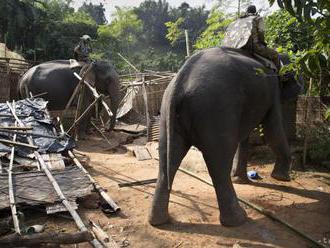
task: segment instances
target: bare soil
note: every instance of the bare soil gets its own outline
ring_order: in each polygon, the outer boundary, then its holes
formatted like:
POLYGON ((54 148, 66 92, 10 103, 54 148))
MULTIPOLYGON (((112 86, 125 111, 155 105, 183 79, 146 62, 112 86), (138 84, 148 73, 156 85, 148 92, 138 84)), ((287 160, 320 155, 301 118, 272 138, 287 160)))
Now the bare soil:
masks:
MULTIPOLYGON (((114 132, 109 137, 111 146, 95 134, 80 142, 77 150, 90 157, 90 166, 88 170, 120 206, 122 210, 122 216, 107 216, 99 209, 88 209, 80 207, 79 212, 85 221, 90 219, 99 224, 106 230, 121 247, 190 247, 233 247, 236 243, 241 247, 316 247, 309 242, 297 235, 286 227, 243 205, 247 212, 249 219, 243 226, 232 228, 224 227, 219 224, 219 213, 215 193, 213 188, 180 172, 175 177, 169 210, 172 217, 172 222, 160 227, 153 227, 147 223, 147 219, 154 191, 155 183, 150 185, 119 188, 117 183, 156 178, 158 171, 158 160, 137 161, 132 152, 122 145, 133 140, 130 136, 119 132, 114 132)), ((264 178, 250 185, 234 185, 238 195, 269 210, 275 211, 276 215, 323 244, 330 246, 330 173, 309 170, 305 172, 294 172, 292 182, 279 182, 269 177, 274 164, 257 163, 253 162, 248 169, 255 169, 264 178)), ((196 149, 192 149, 181 165, 209 180, 207 171, 201 155, 196 149)), ((54 229, 58 231, 75 231, 75 222, 59 217, 46 217, 47 229, 54 229)), ((140 138, 127 147, 145 143, 144 138, 140 138)), ((88 243, 79 245, 79 247, 90 247, 88 243)))

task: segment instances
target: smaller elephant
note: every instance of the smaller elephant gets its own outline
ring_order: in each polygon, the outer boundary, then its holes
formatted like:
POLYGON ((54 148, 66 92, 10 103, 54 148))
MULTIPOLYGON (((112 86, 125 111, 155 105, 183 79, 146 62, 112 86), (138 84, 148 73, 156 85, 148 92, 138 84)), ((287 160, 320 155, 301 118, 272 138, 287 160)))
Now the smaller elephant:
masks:
MULTIPOLYGON (((238 226, 246 221, 246 213, 240 206, 232 183, 231 172, 234 156, 237 149, 244 151, 245 142, 252 130, 260 124, 264 126, 266 138, 276 156, 276 162, 272 175, 274 179, 288 181, 291 159, 289 147, 282 123, 281 102, 281 96, 288 95, 292 96, 297 94, 297 81, 286 83, 285 87, 281 87, 278 76, 273 71, 268 69, 246 52, 242 50, 222 47, 207 49, 195 54, 185 63, 176 76, 167 87, 162 101, 160 127, 159 154, 159 168, 157 184, 149 218, 149 222, 153 225, 159 225, 165 223, 169 220, 168 205, 173 180, 182 160, 191 146, 197 147, 202 153, 215 189, 220 211, 220 222, 226 226, 238 226), (256 73, 262 69, 265 73, 256 73)), ((241 157, 242 165, 245 160, 241 157)))
MULTIPOLYGON (((30 92, 34 95, 44 93, 48 93, 42 97, 49 101, 49 110, 64 110, 79 81, 74 75, 73 72, 77 70, 84 70, 88 67, 74 69, 70 68, 70 60, 54 60, 37 65, 28 70, 22 77, 19 82, 19 87, 20 95, 24 97, 28 97, 30 92)), ((93 63, 92 69, 87 75, 86 79, 91 82, 95 82, 95 86, 100 94, 109 95, 111 103, 110 108, 113 114, 110 124, 110 131, 114 128, 116 120, 116 116, 120 98, 120 84, 119 77, 113 66, 107 62, 103 61, 98 61, 93 63)), ((84 110, 92 102, 93 98, 92 94, 86 89, 82 106, 84 110)), ((80 131, 85 131, 92 112, 80 123, 80 131)))

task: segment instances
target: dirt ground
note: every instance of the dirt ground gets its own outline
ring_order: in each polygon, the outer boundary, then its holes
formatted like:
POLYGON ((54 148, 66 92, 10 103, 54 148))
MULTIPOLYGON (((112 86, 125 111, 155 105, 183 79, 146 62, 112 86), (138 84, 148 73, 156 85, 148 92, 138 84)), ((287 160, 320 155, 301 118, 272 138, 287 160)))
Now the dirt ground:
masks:
MULTIPOLYGON (((148 225, 147 218, 153 195, 155 184, 150 185, 119 188, 117 183, 139 180, 151 179, 157 176, 158 164, 157 160, 138 161, 130 150, 126 149, 123 144, 132 139, 121 133, 115 132, 110 135, 111 147, 101 138, 95 134, 80 142, 76 149, 90 158, 90 166, 88 170, 101 185, 106 188, 111 196, 120 206, 122 210, 122 216, 107 216, 99 209, 92 209, 80 208, 79 212, 85 220, 90 219, 99 224, 110 234, 120 247, 170 247, 175 248, 182 247, 232 247, 237 243, 241 247, 315 247, 313 244, 300 237, 283 225, 273 221, 249 207, 242 205, 246 210, 249 218, 245 224, 239 227, 229 228, 219 225, 219 212, 213 188, 178 171, 175 179, 169 208, 170 214, 173 219, 171 223, 156 228, 148 225)), ((246 199, 276 213, 276 215, 310 236, 324 245, 330 247, 330 173, 320 172, 311 169, 306 172, 294 172, 292 182, 279 182, 269 177, 274 164, 269 163, 253 162, 248 169, 256 169, 263 179, 250 185, 234 185, 238 196, 246 199)), ((197 150, 192 149, 181 165, 206 179, 210 180, 201 155, 197 150)), ((75 230, 74 222, 58 217, 45 217, 49 228, 54 228, 60 231, 75 230)), ((131 147, 137 144, 143 144, 145 140, 140 138, 127 147, 131 147)), ((79 245, 79 247, 90 247, 88 243, 79 245)))

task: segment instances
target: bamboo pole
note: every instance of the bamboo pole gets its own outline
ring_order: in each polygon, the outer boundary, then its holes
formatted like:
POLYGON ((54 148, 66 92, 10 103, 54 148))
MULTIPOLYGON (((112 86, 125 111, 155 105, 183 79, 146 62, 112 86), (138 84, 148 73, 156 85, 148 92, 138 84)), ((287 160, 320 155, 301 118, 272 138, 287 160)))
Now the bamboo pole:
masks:
POLYGON ((140 73, 140 71, 129 61, 127 60, 129 59, 127 59, 122 55, 120 53, 116 53, 129 65, 138 73, 140 73))
POLYGON ((107 138, 101 130, 97 127, 93 121, 91 121, 92 126, 95 128, 106 141, 110 146, 112 145, 108 138, 107 138))
POLYGON ((36 150, 38 149, 38 147, 34 145, 32 145, 25 143, 14 141, 12 141, 4 139, 0 139, 0 142, 6 144, 15 146, 19 146, 29 148, 36 150))
MULTIPOLYGON (((13 181, 12 174, 14 159, 15 151, 15 147, 14 145, 11 149, 10 160, 8 173, 8 177, 9 197, 9 201, 12 215, 14 228, 16 233, 21 234, 21 230, 20 229, 16 206, 15 199, 14 191, 13 186, 13 181)), ((13 142, 17 141, 16 140, 17 135, 15 133, 13 137, 13 142)), ((15 107, 15 103, 13 100, 13 104, 15 107)), ((14 123, 17 124, 17 122, 14 123)))
MULTIPOLYGON (((87 228, 80 217, 76 211, 71 205, 63 193, 55 178, 54 178, 52 174, 49 170, 45 162, 41 156, 36 150, 34 154, 41 168, 45 173, 53 187, 55 191, 59 197, 62 203, 66 208, 69 212, 73 218, 79 230, 83 232, 88 230, 87 228)), ((26 125, 16 116, 16 115, 14 110, 8 101, 7 104, 9 107, 18 124, 23 127, 26 125)), ((95 239, 94 238, 91 242, 92 245, 97 248, 102 247, 102 245, 95 239)), ((29 140, 29 142, 34 143, 30 135, 29 140)))
POLYGON ((41 137, 55 139, 61 138, 58 136, 54 136, 38 133, 22 131, 17 131, 12 129, 8 129, 8 130, 0 128, 0 133, 9 133, 21 135, 29 135, 37 137, 41 137))
POLYGON ((89 67, 87 69, 83 74, 76 87, 67 104, 66 105, 65 110, 67 110, 71 105, 75 97, 79 91, 81 87, 82 83, 82 82, 85 78, 92 68, 93 67, 93 63, 90 63, 89 67))
POLYGON ((308 144, 308 140, 307 127, 310 123, 309 124, 309 119, 310 106, 309 95, 310 97, 312 87, 313 79, 310 79, 309 84, 309 86, 307 94, 305 101, 306 105, 305 118, 305 133, 304 137, 303 154, 303 166, 307 165, 306 164, 307 156, 308 144))
POLYGON ((186 48, 187 56, 185 57, 189 58, 191 56, 190 51, 189 36, 188 30, 186 28, 185 30, 185 34, 186 44, 186 48))
MULTIPOLYGON (((85 80, 82 80, 82 81, 92 93, 96 99, 97 98, 101 96, 100 95, 94 87, 90 85, 90 83, 85 80)), ((110 118, 111 116, 112 118, 113 114, 110 109, 106 102, 102 99, 101 102, 106 111, 110 118)), ((75 73, 73 74, 80 80, 82 79, 79 74, 75 73)))
POLYGON ((34 128, 30 127, 23 127, 9 126, 0 126, 0 129, 5 130, 31 130, 34 128))
MULTIPOLYGON (((318 247, 326 248, 325 246, 318 242, 308 235, 298 230, 293 226, 285 221, 276 216, 272 211, 267 210, 262 207, 247 200, 239 197, 237 197, 239 201, 256 210, 266 216, 282 224, 300 236, 307 240, 311 242, 318 247)), ((189 171, 182 168, 179 168, 179 172, 180 171, 204 183, 208 185, 213 187, 213 183, 207 180, 202 178, 195 174, 189 171)))
POLYGON ((91 177, 91 176, 88 172, 79 161, 76 157, 72 151, 68 151, 68 155, 72 158, 76 166, 82 170, 89 179, 93 185, 95 190, 100 194, 103 199, 104 200, 110 205, 112 209, 116 212, 120 211, 120 207, 115 203, 105 191, 95 180, 95 179, 91 177))
POLYGON ((101 243, 104 247, 109 248, 119 248, 119 247, 115 241, 98 225, 92 221, 90 221, 90 222, 92 229, 92 230, 96 237, 101 243))
POLYGON ((102 96, 102 94, 100 97, 95 99, 87 109, 76 119, 72 125, 68 130, 67 133, 71 133, 70 132, 75 126, 79 124, 79 123, 87 114, 92 108, 99 100, 102 96))
POLYGON ((143 76, 142 92, 145 106, 146 118, 147 133, 147 137, 149 137, 150 118, 149 113, 148 97, 146 89, 145 76, 143 76))
POLYGON ((22 236, 15 234, 8 235, 0 238, 0 246, 8 248, 9 247, 40 247, 44 244, 74 244, 92 241, 94 237, 89 231, 83 231, 85 232, 67 233, 42 233, 27 235, 22 236))

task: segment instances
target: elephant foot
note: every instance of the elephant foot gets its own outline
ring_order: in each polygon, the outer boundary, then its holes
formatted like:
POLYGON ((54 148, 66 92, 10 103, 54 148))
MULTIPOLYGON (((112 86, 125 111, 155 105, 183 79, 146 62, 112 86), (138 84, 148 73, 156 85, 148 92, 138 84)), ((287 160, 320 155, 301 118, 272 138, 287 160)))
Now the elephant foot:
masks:
POLYGON ((247 215, 244 209, 237 204, 237 207, 231 208, 227 213, 221 214, 221 210, 220 213, 220 221, 223 226, 232 227, 239 226, 245 223, 247 219, 247 215))
POLYGON ((247 176, 233 176, 231 180, 232 180, 232 183, 239 184, 250 184, 251 182, 248 178, 247 176))
POLYGON ((271 177, 272 177, 277 180, 282 181, 287 181, 285 182, 291 181, 291 180, 290 176, 288 172, 282 173, 284 172, 274 171, 273 171, 271 175, 271 177))
POLYGON ((153 211, 152 212, 149 216, 148 221, 152 226, 157 226, 168 223, 170 221, 170 217, 167 211, 161 212, 163 211, 157 211, 157 214, 153 213, 153 211))

